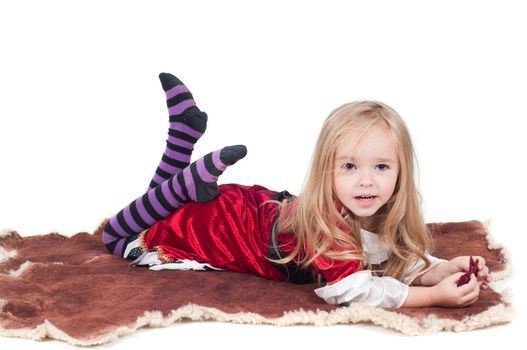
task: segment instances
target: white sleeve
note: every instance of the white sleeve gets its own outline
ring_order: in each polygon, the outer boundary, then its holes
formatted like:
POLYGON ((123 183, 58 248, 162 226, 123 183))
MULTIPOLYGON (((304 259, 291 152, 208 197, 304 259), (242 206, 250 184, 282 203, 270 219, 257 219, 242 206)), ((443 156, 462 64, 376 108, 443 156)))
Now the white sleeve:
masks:
POLYGON ((429 268, 419 273, 419 270, 425 266, 423 259, 418 259, 418 261, 412 265, 410 269, 401 277, 401 281, 406 284, 412 283, 414 279, 430 270, 434 266, 438 264, 447 260, 437 258, 427 253, 426 256, 429 260, 430 264, 429 268))
POLYGON ((314 290, 316 294, 330 304, 347 304, 354 302, 386 308, 397 308, 403 305, 408 295, 409 286, 391 277, 386 276, 382 277, 373 276, 370 270, 364 270, 352 274, 333 284, 322 287, 314 290))

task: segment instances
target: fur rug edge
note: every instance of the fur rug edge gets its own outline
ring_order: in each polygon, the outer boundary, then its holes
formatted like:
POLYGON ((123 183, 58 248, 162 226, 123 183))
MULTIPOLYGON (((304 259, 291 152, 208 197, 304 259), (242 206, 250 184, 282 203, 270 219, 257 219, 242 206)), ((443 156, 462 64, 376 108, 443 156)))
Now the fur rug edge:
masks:
POLYGON ((492 220, 490 219, 483 222, 482 223, 484 229, 486 234, 486 238, 489 250, 501 249, 501 254, 503 258, 504 266, 504 270, 496 272, 490 272, 494 282, 495 281, 499 281, 508 278, 512 275, 511 253, 503 244, 499 243, 495 237, 492 232, 492 220))
POLYGON ((515 314, 511 304, 499 304, 481 313, 462 320, 441 319, 431 315, 424 320, 420 321, 397 312, 360 304, 354 304, 334 310, 330 312, 322 311, 315 312, 300 310, 286 313, 281 317, 274 319, 268 319, 257 314, 241 312, 234 314, 226 313, 218 309, 191 304, 174 310, 165 318, 160 311, 147 311, 132 324, 127 326, 122 326, 107 334, 88 339, 78 339, 70 336, 62 331, 46 320, 40 325, 32 329, 18 329, 8 330, 0 327, 0 336, 15 337, 37 340, 52 339, 63 341, 76 346, 90 346, 99 345, 111 342, 145 327, 167 327, 185 320, 227 322, 241 324, 265 324, 279 326, 309 325, 318 326, 329 326, 338 324, 367 323, 378 325, 412 336, 438 333, 442 331, 462 332, 510 322, 515 314))
POLYGON ((16 230, 9 228, 0 228, 0 238, 6 237, 12 234, 16 230))

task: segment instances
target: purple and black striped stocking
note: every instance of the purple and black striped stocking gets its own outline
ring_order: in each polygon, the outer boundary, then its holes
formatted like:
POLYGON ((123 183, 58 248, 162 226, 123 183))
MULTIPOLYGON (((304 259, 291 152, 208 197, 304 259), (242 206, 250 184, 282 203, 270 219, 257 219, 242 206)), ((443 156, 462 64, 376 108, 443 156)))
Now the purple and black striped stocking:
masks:
POLYGON ((149 189, 154 188, 189 165, 194 145, 206 130, 207 122, 207 114, 203 112, 197 107, 192 95, 186 86, 176 77, 168 73, 161 73, 159 77, 166 96, 167 105, 169 113, 169 126, 168 137, 166 143, 166 148, 164 152, 160 163, 155 172, 154 176, 149 185, 149 189))
POLYGON ((103 242, 111 253, 122 257, 127 244, 135 239, 139 233, 150 227, 153 223, 166 217, 186 202, 191 201, 206 202, 216 198, 218 189, 217 184, 218 178, 228 166, 235 163, 246 155, 247 151, 244 145, 226 147, 220 150, 210 153, 194 162, 156 187, 149 190, 143 195, 135 200, 111 218, 106 225, 103 232, 103 242))

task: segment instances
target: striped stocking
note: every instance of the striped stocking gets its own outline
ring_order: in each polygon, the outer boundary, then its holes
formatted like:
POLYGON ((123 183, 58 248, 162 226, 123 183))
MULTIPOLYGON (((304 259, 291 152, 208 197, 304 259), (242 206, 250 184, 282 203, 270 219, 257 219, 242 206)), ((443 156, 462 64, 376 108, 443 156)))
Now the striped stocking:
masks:
POLYGON ((203 112, 197 107, 192 95, 186 86, 176 77, 168 73, 161 73, 159 77, 166 96, 167 105, 169 113, 169 126, 168 137, 166 141, 166 147, 159 165, 156 170, 154 176, 149 185, 149 189, 154 188, 189 165, 194 145, 206 130, 207 120, 207 114, 203 112))
POLYGON ((155 222, 168 216, 187 201, 207 202, 215 198, 218 190, 217 183, 218 177, 225 171, 228 166, 233 164, 245 156, 247 152, 245 146, 238 145, 224 148, 220 150, 210 153, 191 164, 159 185, 149 190, 143 195, 132 202, 109 220, 103 231, 103 242, 111 253, 122 257, 127 244, 137 238, 138 234, 149 227, 155 222))

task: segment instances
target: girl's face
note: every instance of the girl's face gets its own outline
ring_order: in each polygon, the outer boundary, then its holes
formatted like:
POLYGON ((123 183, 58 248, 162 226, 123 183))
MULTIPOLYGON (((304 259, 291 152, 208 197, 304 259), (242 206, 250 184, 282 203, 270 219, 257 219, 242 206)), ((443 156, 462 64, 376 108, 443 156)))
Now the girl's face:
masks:
POLYGON ((336 149, 335 174, 335 192, 337 197, 345 207, 358 217, 368 217, 374 214, 389 200, 393 193, 396 185, 399 169, 399 164, 395 144, 386 124, 384 122, 373 125, 359 140, 360 134, 352 132, 346 135, 336 149))

